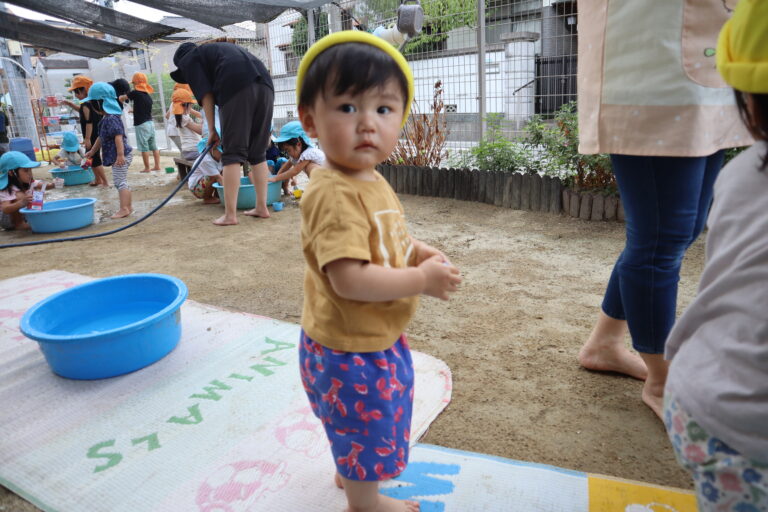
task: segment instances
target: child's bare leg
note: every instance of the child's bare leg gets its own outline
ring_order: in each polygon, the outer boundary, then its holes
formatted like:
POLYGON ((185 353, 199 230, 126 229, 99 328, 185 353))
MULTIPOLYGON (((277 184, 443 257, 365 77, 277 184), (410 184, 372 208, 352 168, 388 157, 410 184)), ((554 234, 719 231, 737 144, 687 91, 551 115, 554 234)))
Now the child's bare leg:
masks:
POLYGON ((254 209, 243 212, 246 215, 257 217, 269 218, 270 214, 267 208, 266 200, 268 185, 268 167, 266 161, 264 161, 251 167, 249 175, 250 179, 254 186, 256 191, 257 203, 254 209))
POLYGON ((108 186, 108 181, 103 166, 98 166, 92 168, 95 178, 95 185, 108 186))
POLYGON ((203 204, 219 204, 220 202, 219 198, 214 197, 215 188, 214 190, 213 184, 221 180, 212 180, 209 185, 205 189, 203 195, 203 204))
POLYGON ((143 152, 141 153, 144 167, 140 172, 150 172, 149 165, 149 152, 143 152))
POLYGON ((222 171, 224 192, 225 214, 212 222, 215 224, 222 226, 238 224, 236 206, 240 183, 240 163, 232 163, 224 166, 222 171))
POLYGON ((393 498, 385 496, 379 493, 379 483, 375 481, 357 481, 347 479, 337 474, 346 494, 348 505, 347 512, 418 512, 420 509, 418 502, 397 500, 393 498))
POLYGON ((130 189, 122 189, 118 191, 120 204, 120 209, 114 214, 110 217, 113 219, 123 218, 128 216, 132 213, 132 208, 131 193, 130 189))

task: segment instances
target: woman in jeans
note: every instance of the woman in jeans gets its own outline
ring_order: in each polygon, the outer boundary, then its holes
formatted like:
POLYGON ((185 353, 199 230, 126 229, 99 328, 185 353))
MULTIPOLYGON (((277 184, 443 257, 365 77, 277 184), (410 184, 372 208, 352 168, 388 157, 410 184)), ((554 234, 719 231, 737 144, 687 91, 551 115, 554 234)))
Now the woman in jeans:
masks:
POLYGON ((729 16, 732 2, 720 0, 672 0, 649 7, 640 2, 621 2, 613 0, 586 0, 579 3, 579 107, 580 153, 609 153, 625 212, 627 242, 613 269, 595 327, 579 354, 580 364, 587 369, 620 372, 645 381, 641 399, 661 418, 668 364, 663 357, 665 341, 674 322, 680 266, 686 250, 702 231, 712 197, 712 188, 723 161, 724 149, 750 144, 752 140, 739 118, 732 93, 715 70, 714 53, 719 29, 729 16), (623 341, 628 330, 639 356, 628 350, 623 341))

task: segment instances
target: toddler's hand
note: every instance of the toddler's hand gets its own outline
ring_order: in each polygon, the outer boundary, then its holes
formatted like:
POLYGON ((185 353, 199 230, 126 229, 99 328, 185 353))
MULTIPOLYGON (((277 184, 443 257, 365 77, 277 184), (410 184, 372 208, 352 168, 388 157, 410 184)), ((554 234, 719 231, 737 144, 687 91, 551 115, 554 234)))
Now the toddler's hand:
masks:
POLYGON ((124 166, 126 162, 125 159, 124 155, 118 155, 115 161, 115 165, 118 166, 124 166))
POLYGON ((424 294, 444 300, 448 299, 448 292, 456 292, 458 284, 462 281, 458 269, 446 261, 440 255, 435 255, 423 261, 418 267, 424 274, 426 283, 425 286, 424 294))

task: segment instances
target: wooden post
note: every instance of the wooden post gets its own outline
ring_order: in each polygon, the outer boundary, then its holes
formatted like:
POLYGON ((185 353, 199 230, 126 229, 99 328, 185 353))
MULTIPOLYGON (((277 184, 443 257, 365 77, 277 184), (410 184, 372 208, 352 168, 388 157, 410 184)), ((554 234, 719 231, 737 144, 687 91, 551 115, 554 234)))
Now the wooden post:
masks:
POLYGON ((521 209, 526 210, 531 210, 531 175, 526 173, 527 174, 523 174, 522 180, 521 193, 521 209))
POLYGON ((581 197, 576 191, 570 190, 569 193, 569 216, 578 218, 579 216, 581 197))
POLYGON ((494 204, 495 193, 496 189, 496 171, 488 171, 486 181, 486 190, 485 203, 490 204, 494 204))
POLYGON ((477 202, 485 202, 486 186, 487 176, 488 172, 480 170, 478 172, 478 189, 477 202))
POLYGON ((607 196, 605 199, 605 221, 615 221, 617 216, 618 197, 614 196, 607 196))
POLYGON ((522 199, 522 175, 519 173, 514 173, 512 177, 512 181, 511 202, 510 207, 517 210, 521 209, 522 199))
POLYGON ((579 218, 583 220, 590 220, 592 209, 593 198, 592 194, 588 193, 582 193, 581 198, 581 203, 579 213, 579 218))
POLYGON ((541 208, 541 199, 542 179, 539 174, 531 174, 531 190, 530 209, 534 211, 539 211, 541 208))
POLYGON ((590 219, 593 221, 602 221, 604 217, 605 207, 605 197, 601 194, 598 193, 593 196, 593 200, 590 219))
POLYGON ((550 190, 552 178, 548 176, 542 176, 542 181, 540 203, 540 210, 545 212, 549 210, 549 204, 550 190))
POLYGON ((563 194, 563 190, 562 183, 559 178, 554 177, 551 181, 550 186, 549 213, 560 214, 564 207, 562 203, 563 194))

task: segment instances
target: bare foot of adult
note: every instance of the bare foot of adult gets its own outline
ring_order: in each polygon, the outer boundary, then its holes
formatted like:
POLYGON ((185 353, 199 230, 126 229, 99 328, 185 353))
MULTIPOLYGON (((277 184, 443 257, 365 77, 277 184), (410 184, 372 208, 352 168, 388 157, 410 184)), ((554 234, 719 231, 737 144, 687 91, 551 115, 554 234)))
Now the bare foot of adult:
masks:
POLYGON ((619 373, 641 380, 645 380, 647 376, 647 368, 639 355, 630 351, 624 344, 623 339, 598 338, 593 334, 579 351, 578 358, 580 365, 588 370, 599 371, 607 371, 619 373))
POLYGON ((215 225, 222 226, 235 225, 239 224, 237 218, 230 218, 225 215, 224 215, 213 221, 213 224, 215 225))
POLYGON ((125 208, 121 208, 114 214, 109 218, 114 219, 124 218, 132 214, 133 212, 132 210, 125 208))
POLYGON ((89 186, 94 187, 95 187, 99 185, 100 184, 95 181, 91 181, 93 182, 89 182, 89 186))
MULTIPOLYGON (((375 508, 375 512, 420 512, 420 506, 418 502, 412 501, 405 501, 399 500, 389 497, 383 495, 379 495, 379 499, 377 507, 375 508)), ((346 512, 353 512, 353 509, 347 507, 346 512)))
POLYGON ((208 199, 203 199, 203 204, 219 204, 220 202, 221 201, 217 198, 206 198, 208 199))
POLYGON ((262 210, 257 207, 253 209, 243 212, 244 215, 255 217, 268 218, 271 216, 268 210, 266 209, 262 210))
POLYGON ((646 381, 643 387, 642 394, 642 400, 663 422, 663 404, 664 382, 660 385, 647 381, 646 381))

